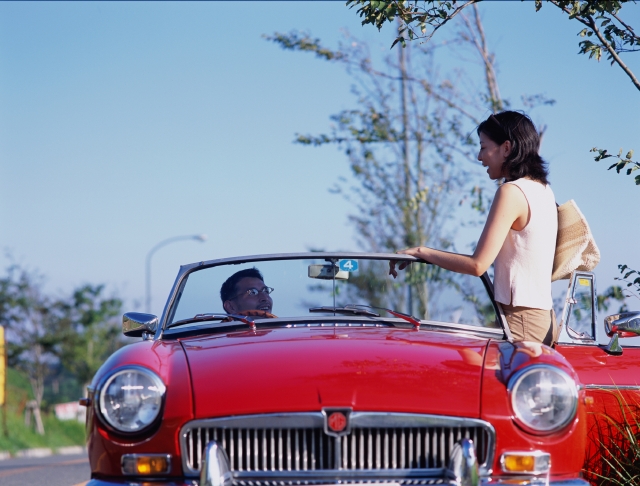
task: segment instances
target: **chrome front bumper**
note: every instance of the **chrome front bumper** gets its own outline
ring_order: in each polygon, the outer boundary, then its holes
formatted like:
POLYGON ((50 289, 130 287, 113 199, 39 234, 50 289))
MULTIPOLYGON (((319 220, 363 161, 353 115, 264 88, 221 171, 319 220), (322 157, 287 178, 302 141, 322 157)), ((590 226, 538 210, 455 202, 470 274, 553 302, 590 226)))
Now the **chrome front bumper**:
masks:
POLYGON ((94 479, 88 482, 86 486, 140 486, 144 485, 171 486, 290 486, 298 485, 335 486, 361 485, 372 486, 401 486, 407 484, 418 485, 475 486, 512 485, 531 486, 589 486, 589 483, 579 478, 556 480, 550 479, 548 474, 499 476, 487 475, 481 476, 473 441, 465 438, 457 442, 452 450, 448 468, 408 471, 409 472, 378 470, 356 471, 314 471, 309 474, 293 471, 279 471, 268 474, 248 471, 232 471, 229 460, 224 448, 215 441, 208 442, 203 455, 200 479, 164 480, 159 478, 101 479, 94 479))
MULTIPOLYGON (((541 486, 545 485, 554 486, 589 486, 589 483, 581 479, 575 479, 545 482, 546 480, 540 482, 540 478, 535 478, 513 477, 509 478, 503 477, 486 477, 480 479, 480 486, 504 485, 505 486, 541 486)), ((154 481, 138 479, 112 478, 114 479, 92 479, 85 486, 199 486, 199 481, 190 479, 180 480, 159 480, 154 477, 154 481)), ((439 483, 439 485, 454 486, 458 484, 455 481, 451 482, 439 483)), ((339 486, 345 485, 335 485, 339 486)))

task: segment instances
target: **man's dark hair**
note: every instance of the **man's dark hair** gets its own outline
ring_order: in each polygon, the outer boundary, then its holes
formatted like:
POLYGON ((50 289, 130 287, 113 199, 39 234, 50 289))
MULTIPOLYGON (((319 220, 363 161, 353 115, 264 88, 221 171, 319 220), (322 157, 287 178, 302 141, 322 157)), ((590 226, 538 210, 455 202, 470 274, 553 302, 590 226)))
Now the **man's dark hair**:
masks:
POLYGON ((253 268, 241 270, 230 276, 222 285, 220 291, 220 296, 223 303, 228 300, 236 294, 236 287, 239 281, 244 278, 257 278, 264 282, 263 276, 257 268, 253 267, 253 268))
POLYGON ((509 140, 512 146, 511 151, 502 168, 507 181, 512 181, 524 177, 528 177, 544 184, 548 184, 548 171, 546 162, 542 159, 538 153, 540 145, 540 137, 532 121, 526 114, 514 111, 503 111, 489 117, 478 126, 477 130, 478 136, 481 132, 498 145, 502 145, 505 141, 509 140))

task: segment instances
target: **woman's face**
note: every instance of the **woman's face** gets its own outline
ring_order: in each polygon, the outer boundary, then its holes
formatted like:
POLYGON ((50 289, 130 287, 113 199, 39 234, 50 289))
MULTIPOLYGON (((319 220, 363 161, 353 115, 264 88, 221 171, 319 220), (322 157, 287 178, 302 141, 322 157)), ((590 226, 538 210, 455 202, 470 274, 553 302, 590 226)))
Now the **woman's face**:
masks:
POLYGON ((503 144, 499 145, 488 137, 485 133, 480 132, 479 136, 480 142, 480 149, 477 157, 484 167, 487 167, 487 172, 491 180, 495 180, 504 177, 502 167, 511 150, 511 142, 506 140, 503 144))

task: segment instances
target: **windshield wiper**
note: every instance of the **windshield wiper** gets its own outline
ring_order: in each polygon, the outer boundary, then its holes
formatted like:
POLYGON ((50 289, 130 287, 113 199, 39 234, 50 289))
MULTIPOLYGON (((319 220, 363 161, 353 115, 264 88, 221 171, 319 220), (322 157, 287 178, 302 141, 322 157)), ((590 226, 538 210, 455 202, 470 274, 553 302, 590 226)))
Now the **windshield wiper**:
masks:
POLYGON ((318 307, 310 308, 308 312, 330 312, 344 314, 363 315, 373 317, 380 317, 380 314, 365 309, 361 309, 354 306, 337 307, 327 306, 318 307))
POLYGON ((255 331, 255 325, 254 321, 246 316, 242 316, 234 314, 212 313, 207 313, 205 314, 198 314, 193 317, 174 322, 166 326, 166 329, 192 323, 210 321, 218 320, 220 321, 224 320, 228 318, 233 318, 233 320, 240 321, 250 326, 255 331))
POLYGON ((403 313, 390 309, 376 306, 372 306, 363 304, 350 304, 344 307, 344 308, 352 310, 358 310, 361 312, 367 312, 366 309, 360 309, 363 307, 371 309, 376 309, 385 311, 390 314, 401 319, 406 321, 412 324, 417 331, 420 327, 420 319, 409 314, 403 313))
POLYGON ((420 319, 411 315, 403 313, 386 308, 361 304, 348 304, 342 307, 336 307, 326 306, 311 308, 310 307, 309 312, 331 312, 343 314, 363 315, 371 317, 380 317, 380 314, 366 309, 374 309, 383 310, 392 315, 413 324, 414 328, 419 329, 420 325, 420 319))

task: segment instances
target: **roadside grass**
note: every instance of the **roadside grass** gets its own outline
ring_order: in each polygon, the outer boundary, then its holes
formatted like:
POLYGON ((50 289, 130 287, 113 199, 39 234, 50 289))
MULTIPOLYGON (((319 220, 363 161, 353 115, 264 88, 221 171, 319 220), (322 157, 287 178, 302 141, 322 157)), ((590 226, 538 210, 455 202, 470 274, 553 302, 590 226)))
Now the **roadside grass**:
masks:
POLYGON ((7 378, 7 406, 0 414, 0 451, 7 451, 13 454, 22 449, 45 447, 55 449, 66 446, 79 445, 84 445, 85 437, 85 428, 83 424, 73 420, 67 421, 59 421, 53 413, 43 413, 42 417, 45 430, 45 436, 39 435, 35 430, 33 416, 30 427, 25 426, 24 408, 27 401, 33 399, 28 380, 16 370, 8 369, 7 378), (4 415, 6 410, 6 436, 4 426, 4 415))
POLYGON ((592 470, 587 470, 585 476, 593 484, 600 486, 640 486, 640 403, 629 397, 625 398, 619 390, 611 393, 617 402, 618 410, 615 411, 615 416, 611 416, 605 413, 597 413, 596 418, 599 436, 598 443, 602 459, 592 470))

